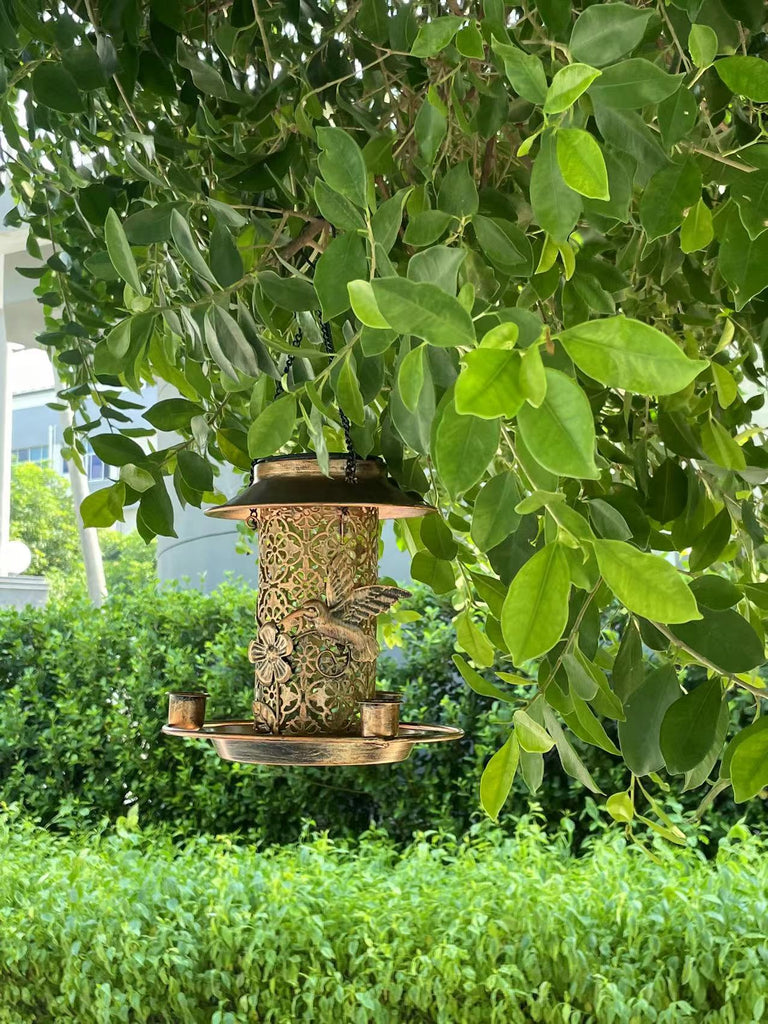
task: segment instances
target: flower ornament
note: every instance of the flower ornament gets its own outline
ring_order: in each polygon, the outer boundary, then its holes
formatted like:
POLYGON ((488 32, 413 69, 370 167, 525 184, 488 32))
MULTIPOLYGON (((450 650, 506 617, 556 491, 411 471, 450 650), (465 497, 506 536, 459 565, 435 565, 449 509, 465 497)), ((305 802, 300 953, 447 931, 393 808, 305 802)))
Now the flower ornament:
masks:
POLYGON ((292 668, 287 659, 293 653, 293 642, 285 633, 281 632, 275 622, 267 622, 260 629, 258 638, 252 641, 249 646, 249 660, 254 664, 256 678, 262 685, 279 684, 285 683, 291 678, 292 668))

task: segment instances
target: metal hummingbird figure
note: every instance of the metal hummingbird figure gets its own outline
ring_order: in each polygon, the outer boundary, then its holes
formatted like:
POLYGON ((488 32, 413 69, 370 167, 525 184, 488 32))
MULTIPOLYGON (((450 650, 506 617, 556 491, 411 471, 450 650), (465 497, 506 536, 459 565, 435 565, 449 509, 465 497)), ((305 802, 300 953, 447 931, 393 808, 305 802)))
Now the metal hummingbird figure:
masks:
POLYGON ((309 628, 339 643, 349 645, 353 661, 374 662, 380 650, 375 638, 368 636, 361 627, 370 619, 385 611, 402 598, 410 596, 410 592, 397 587, 378 584, 359 587, 354 586, 353 564, 343 551, 333 559, 326 582, 326 600, 312 599, 283 619, 280 627, 285 631, 301 620, 307 621, 309 628))

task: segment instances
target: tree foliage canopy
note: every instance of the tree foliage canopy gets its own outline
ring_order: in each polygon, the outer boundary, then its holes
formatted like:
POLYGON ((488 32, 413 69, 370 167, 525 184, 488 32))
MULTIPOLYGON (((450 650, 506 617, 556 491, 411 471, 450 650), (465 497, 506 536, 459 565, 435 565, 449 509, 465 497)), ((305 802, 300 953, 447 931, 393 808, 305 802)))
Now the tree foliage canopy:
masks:
MULTIPOLYGON (((400 484, 428 496, 443 516, 399 527, 417 578, 456 596, 460 670, 470 685, 503 701, 508 680, 532 677, 529 700, 517 704, 510 738, 488 765, 481 796, 493 815, 504 800, 518 765, 534 784, 549 748, 584 786, 597 788, 571 743, 572 735, 623 757, 630 772, 627 793, 613 795, 608 807, 619 821, 632 820, 636 778, 666 770, 688 789, 716 777, 727 734, 728 692, 747 687, 761 703, 766 608, 763 487, 768 471, 761 421, 768 265, 768 147, 762 139, 768 76, 761 0, 687 0, 579 5, 553 0, 507 8, 500 0, 419 8, 386 0, 209 4, 115 0, 46 6, 19 0, 0 19, 6 88, 2 119, 19 222, 30 224, 30 251, 52 241, 53 252, 37 275, 48 324, 44 336, 66 384, 61 397, 82 413, 67 440, 74 458, 88 439, 101 459, 122 468, 120 481, 87 500, 83 515, 93 525, 109 525, 135 502, 143 537, 173 533, 169 482, 183 502, 213 501, 218 463, 247 470, 251 459, 283 450, 315 450, 321 463, 342 441, 339 405, 350 419, 358 453, 382 455, 400 484), (160 378, 180 393, 146 410, 147 427, 176 430, 180 441, 146 454, 125 422, 126 394, 160 378), (617 601, 627 612, 620 646, 600 647, 600 612, 617 601), (324 353, 316 311, 332 326, 333 356, 324 353), (710 678, 695 687, 683 669, 696 662, 710 678), (498 686, 478 673, 493 665, 505 669, 498 686), (83 413, 89 396, 99 404, 96 420, 83 413)), ((731 739, 718 773, 742 801, 768 785, 768 733, 765 716, 731 739)))

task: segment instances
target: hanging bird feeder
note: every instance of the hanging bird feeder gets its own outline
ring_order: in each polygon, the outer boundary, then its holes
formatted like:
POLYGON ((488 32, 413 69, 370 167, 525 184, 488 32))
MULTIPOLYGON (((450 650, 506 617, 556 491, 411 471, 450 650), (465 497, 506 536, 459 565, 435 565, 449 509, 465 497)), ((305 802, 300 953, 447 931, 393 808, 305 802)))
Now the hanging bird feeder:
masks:
POLYGON ((252 720, 205 723, 205 694, 172 694, 166 734, 211 741, 222 758, 233 761, 281 765, 309 764, 324 765, 390 763, 406 759, 414 744, 460 739, 461 729, 399 722, 400 695, 376 690, 376 617, 408 592, 377 582, 380 519, 420 516, 433 510, 418 497, 403 492, 389 481, 380 459, 358 459, 350 453, 329 456, 329 475, 324 475, 314 455, 277 456, 256 462, 251 486, 231 501, 207 511, 210 516, 244 521, 258 533, 257 635, 247 653, 254 668, 255 683, 252 720))

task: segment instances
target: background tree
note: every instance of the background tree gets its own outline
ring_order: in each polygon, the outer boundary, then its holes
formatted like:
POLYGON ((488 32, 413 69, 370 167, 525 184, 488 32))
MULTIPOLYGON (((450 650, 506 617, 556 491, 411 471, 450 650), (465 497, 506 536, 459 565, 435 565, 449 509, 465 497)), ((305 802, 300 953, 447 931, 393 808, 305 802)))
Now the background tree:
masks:
MULTIPOLYGON (((687 789, 711 781, 745 801, 768 783, 768 728, 760 712, 766 607, 763 485, 768 472, 761 420, 768 267, 768 158, 761 107, 768 99, 763 5, 757 1, 571 5, 559 0, 507 7, 500 0, 416 9, 400 2, 185 5, 173 2, 63 4, 54 11, 29 0, 8 9, 0 25, 7 84, 3 120, 18 223, 30 224, 30 252, 45 238, 56 250, 37 274, 51 348, 79 420, 66 439, 76 459, 87 436, 98 456, 121 469, 121 480, 84 503, 86 521, 109 526, 132 503, 142 537, 174 533, 168 482, 184 502, 215 501, 214 472, 222 461, 241 469, 279 450, 316 450, 320 463, 342 443, 339 405, 351 421, 358 453, 382 455, 400 484, 423 493, 443 514, 399 527, 415 577, 456 596, 459 669, 470 686, 512 702, 510 737, 487 767, 480 796, 495 816, 518 766, 534 789, 548 748, 590 789, 599 789, 569 743, 570 733, 625 759, 628 787, 607 802, 616 819, 630 823, 640 798, 655 815, 662 768, 687 789), (184 440, 146 455, 125 423, 126 394, 159 377, 182 394, 145 411, 149 427, 178 430, 184 440), (727 743, 728 698, 737 688, 753 694, 756 720, 727 743), (599 648, 601 612, 615 606, 622 617, 621 643, 599 648), (330 324, 332 356, 323 347, 315 310, 330 324), (493 687, 477 672, 494 664, 503 672, 493 687), (98 418, 84 417, 88 396, 98 404, 98 418), (504 687, 524 679, 528 697, 504 687), (652 671, 643 655, 659 652, 652 671)), ((653 826, 679 841, 661 813, 653 826)))

